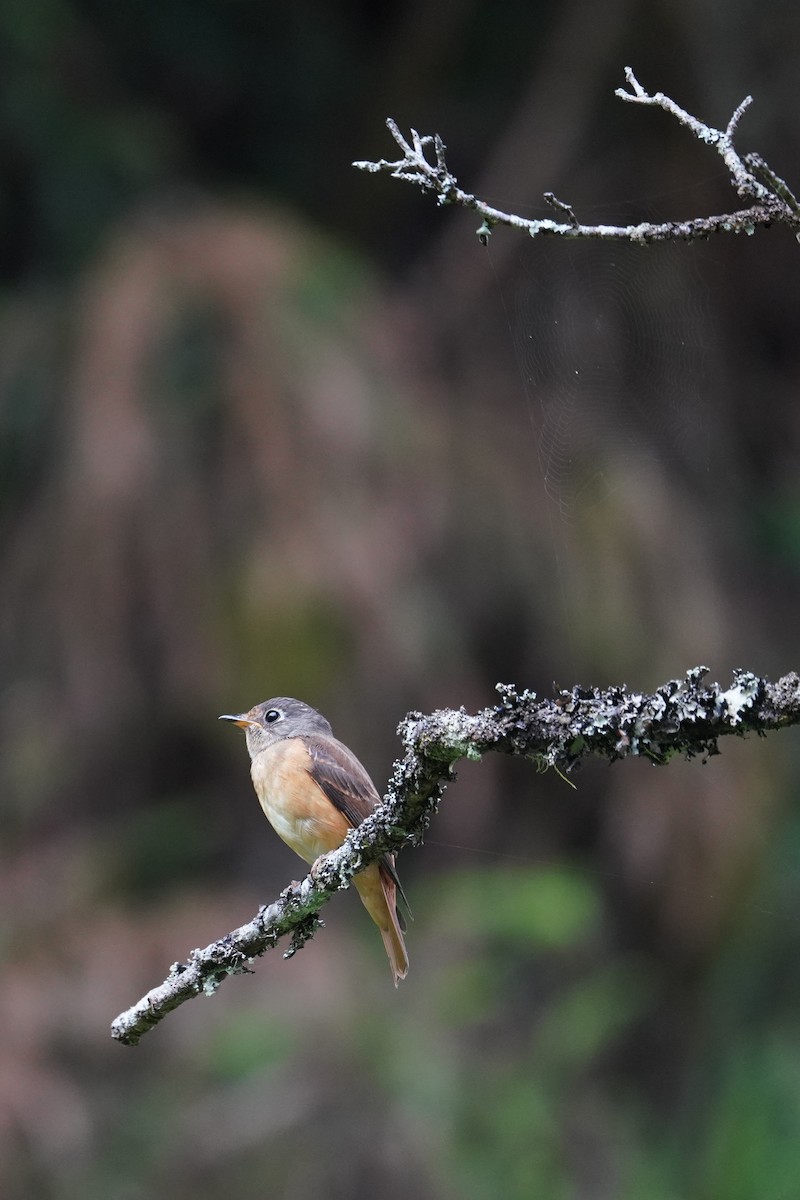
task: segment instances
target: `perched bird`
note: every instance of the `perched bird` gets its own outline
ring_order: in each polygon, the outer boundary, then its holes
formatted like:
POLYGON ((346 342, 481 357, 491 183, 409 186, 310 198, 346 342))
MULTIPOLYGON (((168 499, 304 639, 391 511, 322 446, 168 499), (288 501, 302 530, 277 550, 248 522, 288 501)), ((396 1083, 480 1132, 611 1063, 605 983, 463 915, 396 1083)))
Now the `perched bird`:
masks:
MULTIPOLYGON (((243 714, 224 714, 218 719, 231 721, 245 729, 253 783, 262 810, 279 836, 307 863, 313 863, 319 856, 340 846, 350 828, 358 825, 372 812, 380 798, 364 767, 346 746, 334 737, 329 723, 319 712, 298 699, 279 697, 262 702, 243 714)), ((387 854, 352 878, 366 910, 380 930, 395 985, 407 975, 409 965, 403 933, 405 927, 397 908, 397 893, 406 901, 395 870, 393 855, 387 854)))

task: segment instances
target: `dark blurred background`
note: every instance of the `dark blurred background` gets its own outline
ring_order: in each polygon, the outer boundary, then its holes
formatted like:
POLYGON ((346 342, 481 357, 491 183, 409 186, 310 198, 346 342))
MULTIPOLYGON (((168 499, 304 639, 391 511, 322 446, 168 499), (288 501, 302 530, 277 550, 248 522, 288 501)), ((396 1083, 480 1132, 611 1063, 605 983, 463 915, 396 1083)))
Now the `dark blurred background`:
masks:
POLYGON ((302 870, 257 810, 241 736, 215 719, 276 694, 298 695, 321 708, 384 788, 406 710, 491 704, 498 680, 538 690, 614 681, 647 690, 703 661, 723 681, 735 665, 774 675, 798 666, 800 377, 798 245, 780 228, 688 247, 539 244, 501 230, 481 249, 474 216, 440 208, 407 185, 352 170, 352 159, 394 156, 384 117, 442 135, 459 182, 500 207, 538 216, 551 189, 588 222, 683 218, 728 209, 735 201, 721 162, 665 114, 615 100, 625 67, 717 127, 753 92, 738 138, 797 186, 799 8, 790 4, 632 3, 265 4, 262 0, 140 0, 135 4, 16 0, 0 10, 0 372, 2 568, 0 574, 3 979, 0 991, 0 1190, 5 1200, 395 1196, 783 1200, 800 1195, 800 807, 795 733, 726 744, 709 763, 587 765, 572 782, 496 757, 462 769, 423 848, 399 861, 413 910, 410 978, 394 992, 377 933, 350 894, 325 909, 326 929, 291 963, 274 952, 210 999, 184 1005, 133 1051, 110 1042, 108 1023, 191 951, 243 922, 302 870))

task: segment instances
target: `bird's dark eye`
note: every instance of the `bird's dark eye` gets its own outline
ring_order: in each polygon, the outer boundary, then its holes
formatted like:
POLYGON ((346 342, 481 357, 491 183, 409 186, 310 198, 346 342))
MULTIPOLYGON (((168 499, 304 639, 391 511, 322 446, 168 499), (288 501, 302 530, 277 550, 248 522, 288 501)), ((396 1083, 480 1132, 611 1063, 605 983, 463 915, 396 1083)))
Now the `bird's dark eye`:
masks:
POLYGON ((281 719, 283 715, 280 710, 274 709, 269 709, 265 715, 265 721, 268 723, 273 723, 281 719))

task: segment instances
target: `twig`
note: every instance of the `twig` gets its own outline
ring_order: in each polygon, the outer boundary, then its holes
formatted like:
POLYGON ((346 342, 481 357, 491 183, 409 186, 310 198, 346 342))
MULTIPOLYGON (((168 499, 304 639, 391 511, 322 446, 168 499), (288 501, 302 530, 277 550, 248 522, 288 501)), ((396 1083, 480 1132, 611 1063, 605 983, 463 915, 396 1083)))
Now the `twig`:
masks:
POLYGON ((757 155, 739 156, 733 142, 740 121, 753 99, 747 96, 733 113, 725 130, 718 130, 696 119, 663 93, 647 94, 629 66, 624 72, 631 91, 616 88, 615 95, 627 102, 662 108, 690 130, 700 141, 716 147, 727 167, 738 195, 752 202, 748 207, 734 212, 659 224, 644 222, 633 225, 581 225, 570 204, 556 200, 552 192, 544 192, 545 201, 569 216, 568 224, 547 219, 530 219, 500 211, 460 188, 445 159, 445 144, 438 134, 422 136, 412 128, 410 143, 390 117, 386 123, 402 154, 400 160, 354 161, 354 167, 370 172, 387 172, 394 178, 405 180, 436 194, 439 204, 457 204, 475 211, 483 218, 477 234, 484 245, 495 225, 505 225, 527 232, 531 237, 548 236, 633 242, 643 244, 664 240, 705 238, 717 231, 752 234, 757 227, 780 223, 790 226, 800 241, 800 206, 785 182, 757 155), (434 161, 428 156, 433 147, 434 161), (756 169, 764 182, 755 176, 756 169))
POLYGON ((406 755, 395 763, 386 799, 358 828, 351 830, 342 847, 324 856, 301 883, 290 884, 273 904, 262 908, 253 920, 204 949, 193 951, 186 963, 174 963, 165 981, 112 1023, 112 1037, 132 1046, 168 1013, 193 996, 213 993, 227 976, 248 971, 250 962, 287 936, 291 938, 285 957, 292 957, 322 924, 317 913, 335 891, 347 887, 353 875, 387 851, 421 843, 448 781, 454 778, 454 763, 463 758, 476 760, 491 750, 528 758, 542 769, 551 766, 566 774, 590 754, 613 760, 642 755, 661 765, 677 754, 707 757, 717 753, 719 737, 772 730, 800 723, 800 676, 792 672, 774 684, 744 670, 735 671, 729 688, 703 681, 708 670, 701 666, 688 671, 684 679, 669 681, 650 696, 621 687, 562 690, 554 699, 539 700, 534 693, 499 684, 500 702, 473 716, 461 709, 409 714, 399 727, 406 755))

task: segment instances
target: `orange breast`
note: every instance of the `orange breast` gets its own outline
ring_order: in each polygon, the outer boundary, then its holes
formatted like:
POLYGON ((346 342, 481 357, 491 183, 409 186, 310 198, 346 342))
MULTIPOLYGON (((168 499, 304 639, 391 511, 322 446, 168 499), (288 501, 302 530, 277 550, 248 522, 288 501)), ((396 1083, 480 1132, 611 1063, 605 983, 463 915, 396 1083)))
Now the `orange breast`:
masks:
POLYGON ((311 762, 307 748, 301 738, 290 738, 279 742, 257 756, 251 764, 251 776, 262 810, 280 837, 306 862, 313 863, 320 855, 340 846, 349 828, 346 818, 328 799, 309 774, 311 762))

